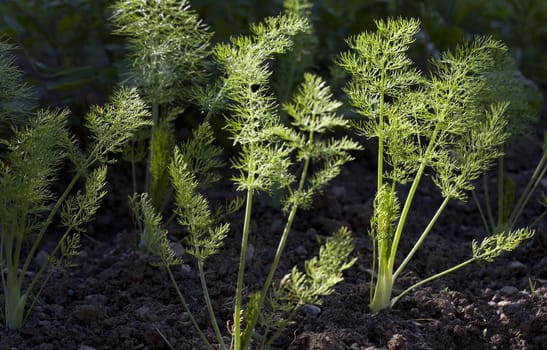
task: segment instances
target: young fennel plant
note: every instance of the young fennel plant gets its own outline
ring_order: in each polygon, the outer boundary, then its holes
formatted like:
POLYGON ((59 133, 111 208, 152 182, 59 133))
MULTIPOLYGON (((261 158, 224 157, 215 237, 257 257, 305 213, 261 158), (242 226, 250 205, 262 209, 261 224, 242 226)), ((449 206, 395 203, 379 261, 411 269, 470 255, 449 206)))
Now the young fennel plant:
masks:
POLYGON ((479 38, 472 42, 460 45, 452 52, 444 52, 440 58, 431 62, 432 70, 428 78, 415 69, 406 53, 420 27, 418 20, 397 18, 377 22, 377 32, 365 32, 349 39, 348 44, 352 50, 341 55, 338 64, 352 76, 346 89, 350 102, 362 119, 353 124, 358 133, 378 139, 377 189, 369 234, 374 246, 373 269, 378 275, 372 279, 370 310, 374 312, 391 307, 400 297, 419 285, 473 262, 490 261, 503 251, 514 249, 521 241, 531 237, 534 232, 529 229, 504 232, 485 238, 481 244, 473 242, 473 257, 463 263, 417 283, 396 297, 392 296, 393 285, 432 229, 451 199, 466 200, 466 191, 474 188, 472 183, 501 155, 501 147, 509 135, 505 132, 507 103, 497 99, 489 102, 486 108, 482 96, 490 87, 487 77, 495 68, 497 57, 507 49, 501 43, 489 38, 479 38), (414 245, 395 270, 397 250, 418 187, 427 170, 431 172, 433 182, 441 191, 443 201, 414 245), (399 187, 409 183, 410 187, 401 207, 398 193, 399 187))
MULTIPOLYGON (((125 154, 132 166, 133 190, 135 194, 143 191, 148 194, 153 206, 160 212, 164 210, 170 199, 172 191, 169 184, 168 168, 175 143, 173 126, 175 118, 183 112, 193 99, 193 90, 207 81, 206 67, 210 52, 209 43, 212 35, 191 8, 187 0, 144 1, 136 0, 124 0, 114 2, 112 21, 116 27, 115 33, 127 37, 129 44, 129 64, 127 84, 138 87, 139 91, 151 107, 152 124, 149 130, 136 137, 125 154), (136 161, 147 157, 145 170, 144 189, 138 189, 136 178, 136 161)), ((147 243, 158 239, 145 230, 141 223, 137 222, 137 228, 140 233, 139 247, 146 252, 153 253, 147 243)), ((129 200, 134 203, 135 197, 129 200)))
MULTIPOLYGON (((359 149, 357 144, 348 139, 321 141, 319 135, 336 127, 344 127, 346 122, 334 114, 340 103, 332 100, 329 90, 320 79, 308 74, 294 102, 284 107, 294 119, 294 130, 281 125, 275 102, 266 89, 271 74, 264 62, 275 53, 283 53, 291 47, 291 37, 307 28, 307 23, 303 19, 292 16, 280 16, 266 19, 264 23, 251 27, 252 37, 239 37, 232 40, 230 44, 222 44, 214 47, 214 57, 224 73, 222 77, 231 113, 227 118, 227 126, 236 146, 240 147, 239 155, 232 163, 234 169, 238 170, 240 174, 234 178, 238 190, 246 192, 245 215, 241 246, 234 313, 233 337, 234 349, 245 349, 250 346, 262 305, 265 300, 298 207, 309 206, 311 196, 338 174, 341 165, 350 160, 349 151, 359 149), (253 197, 256 193, 272 191, 276 187, 287 191, 288 195, 284 202, 288 217, 271 267, 262 291, 251 295, 247 312, 243 313, 242 297, 246 255, 253 205, 253 197), (291 171, 293 163, 292 154, 296 154, 296 161, 303 164, 303 171, 297 175, 291 171), (322 166, 311 176, 310 163, 319 161, 322 166), (246 320, 245 328, 242 327, 242 318, 246 320)), ((347 256, 343 256, 339 266, 343 266, 347 256)))
MULTIPOLYGON (((219 164, 215 161, 221 151, 212 145, 212 133, 206 121, 194 134, 194 139, 175 149, 169 170, 175 194, 177 222, 188 231, 183 243, 187 253, 196 259, 204 297, 216 341, 220 348, 249 349, 254 339, 260 339, 260 348, 268 348, 304 303, 320 303, 320 297, 332 293, 334 285, 342 280, 342 272, 355 262, 349 256, 353 248, 350 231, 343 227, 323 245, 318 256, 307 262, 305 273, 295 269, 278 284, 274 283, 274 278, 298 208, 306 208, 312 205, 314 195, 339 173, 342 165, 352 159, 348 152, 361 149, 359 145, 346 137, 340 139, 328 138, 324 135, 334 129, 349 127, 348 122, 335 114, 341 103, 335 100, 324 81, 312 74, 305 74, 304 80, 292 102, 282 107, 293 118, 292 128, 281 125, 277 103, 267 90, 271 73, 266 63, 273 55, 286 52, 292 45, 291 37, 306 27, 306 20, 293 16, 287 15, 271 18, 251 27, 252 35, 233 38, 230 43, 217 45, 214 49, 214 57, 222 72, 221 78, 202 98, 204 106, 219 107, 219 96, 224 99, 223 104, 228 105, 227 128, 233 138, 238 154, 232 161, 232 166, 239 174, 233 178, 238 190, 246 192, 244 221, 233 318, 229 328, 232 343, 226 344, 210 298, 204 268, 206 260, 221 248, 230 226, 221 222, 224 217, 240 208, 244 200, 237 199, 214 211, 205 197, 200 193, 202 181, 207 181, 206 175, 219 164), (244 287, 245 263, 254 197, 258 192, 271 192, 277 189, 287 195, 283 201, 287 219, 276 253, 262 289, 250 295, 245 306, 244 287)), ((210 350, 213 346, 195 320, 170 268, 182 261, 174 255, 167 236, 167 231, 161 229, 161 217, 151 205, 148 197, 144 196, 138 200, 144 222, 161 237, 158 241, 161 263, 167 270, 181 301, 201 339, 210 350)))
POLYGON ((55 269, 63 270, 73 265, 72 258, 78 254, 80 232, 85 231, 83 226, 92 219, 105 193, 106 164, 112 162, 111 154, 120 152, 125 142, 132 138, 138 129, 148 124, 144 116, 148 116, 143 103, 134 90, 121 89, 114 94, 111 105, 92 108, 86 118, 86 125, 94 137, 88 152, 82 152, 69 132, 67 126, 68 111, 40 111, 23 127, 16 129, 14 137, 8 142, 8 152, 0 164, 0 190, 2 194, 0 201, 0 262, 3 296, 3 318, 6 328, 19 329, 28 317, 38 297, 55 269), (58 216, 64 229, 58 243, 48 254, 48 258, 27 281, 27 274, 42 242, 53 221, 58 216), (59 196, 48 189, 57 179, 57 174, 62 162, 67 157, 74 169, 71 181, 59 196), (73 193, 81 178, 85 178, 85 190, 73 193))

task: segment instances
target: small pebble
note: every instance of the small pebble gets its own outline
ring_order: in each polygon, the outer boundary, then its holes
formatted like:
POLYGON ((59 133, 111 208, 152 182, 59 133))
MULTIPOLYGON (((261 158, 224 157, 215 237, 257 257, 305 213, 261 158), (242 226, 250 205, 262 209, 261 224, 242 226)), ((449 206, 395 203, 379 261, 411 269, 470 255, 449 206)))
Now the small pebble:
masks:
POLYGON ((513 302, 506 300, 501 300, 503 301, 499 301, 497 304, 498 307, 505 307, 511 304, 513 302))
POLYGON ((42 266, 48 262, 49 255, 45 250, 41 250, 36 254, 35 259, 34 259, 38 266, 42 266))
POLYGON ((38 323, 39 326, 44 327, 49 327, 51 324, 51 322, 47 320, 39 320, 38 323))
POLYGON ((331 189, 332 193, 336 199, 343 199, 345 196, 347 191, 345 187, 343 186, 336 186, 331 189))
POLYGON ((192 269, 190 265, 188 264, 182 264, 180 267, 180 268, 182 272, 187 274, 192 272, 192 269))
POLYGON ((517 294, 519 291, 516 287, 512 286, 504 286, 504 287, 500 289, 500 291, 503 295, 507 296, 511 296, 517 294))
POLYGON ((185 254, 185 250, 181 243, 179 242, 174 242, 170 244, 176 257, 183 257, 185 254))
POLYGON ((394 334, 388 342, 387 347, 390 350, 403 350, 407 348, 407 343, 406 339, 403 335, 399 334, 394 334))
POLYGON ((315 305, 309 304, 304 304, 306 305, 302 306, 302 311, 307 314, 312 315, 314 316, 319 314, 321 312, 321 308, 315 305))

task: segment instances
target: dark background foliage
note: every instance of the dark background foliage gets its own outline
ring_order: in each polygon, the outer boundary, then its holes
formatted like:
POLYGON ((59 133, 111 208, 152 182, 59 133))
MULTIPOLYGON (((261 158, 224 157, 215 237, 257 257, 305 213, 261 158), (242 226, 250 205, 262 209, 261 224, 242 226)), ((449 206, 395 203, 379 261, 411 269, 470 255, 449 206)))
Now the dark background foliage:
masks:
MULTIPOLYGON (((104 102, 118 82, 123 71, 124 39, 112 34, 108 18, 112 15, 108 0, 2 0, 0 4, 0 32, 18 47, 19 64, 27 74, 28 79, 38 88, 41 104, 45 106, 69 106, 76 116, 91 104, 104 102)), ((319 41, 319 49, 316 56, 316 66, 318 70, 327 71, 333 59, 345 46, 344 38, 374 27, 374 19, 390 16, 419 17, 423 23, 423 30, 415 47, 414 58, 422 67, 426 67, 428 57, 475 35, 491 35, 506 42, 524 74, 544 88, 547 83, 547 2, 532 0, 502 0, 486 1, 464 0, 447 1, 433 0, 416 1, 412 0, 315 0, 314 5, 314 22, 319 41)), ((282 1, 246 0, 192 0, 191 4, 215 33, 215 41, 225 41, 230 35, 247 32, 248 24, 282 11, 282 1)))

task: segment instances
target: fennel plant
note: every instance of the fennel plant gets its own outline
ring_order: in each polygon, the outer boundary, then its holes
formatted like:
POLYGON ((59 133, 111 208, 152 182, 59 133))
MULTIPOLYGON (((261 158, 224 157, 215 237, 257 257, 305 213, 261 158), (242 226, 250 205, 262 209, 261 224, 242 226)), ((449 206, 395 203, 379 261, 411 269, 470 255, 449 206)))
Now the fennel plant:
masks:
POLYGON ((88 152, 81 151, 67 128, 68 111, 39 111, 22 126, 16 128, 13 137, 5 141, 8 149, 0 162, 0 255, 0 265, 3 299, 3 322, 8 329, 19 329, 28 317, 32 308, 53 272, 73 266, 72 258, 78 254, 80 232, 85 231, 84 225, 92 219, 105 193, 106 164, 112 162, 111 154, 120 152, 125 142, 132 138, 137 130, 148 123, 145 119, 147 113, 144 104, 134 90, 122 89, 115 93, 110 105, 92 108, 86 119, 86 125, 93 135, 93 141, 88 152), (29 279, 28 274, 34 267, 32 263, 56 216, 64 228, 56 246, 48 254, 48 258, 29 279), (57 179, 57 174, 63 161, 68 159, 74 170, 71 181, 59 196, 49 189, 57 179), (84 177, 86 188, 82 191, 73 191, 84 177))
MULTIPOLYGON (((206 69, 208 56, 210 55, 209 42, 212 35, 191 8, 187 0, 146 1, 136 0, 114 2, 112 21, 116 28, 115 33, 127 37, 129 43, 128 68, 126 84, 137 87, 147 103, 151 106, 152 123, 150 129, 136 136, 124 154, 131 163, 133 184, 134 202, 138 192, 147 192, 153 206, 160 212, 164 210, 170 199, 172 191, 169 184, 168 168, 175 143, 174 122, 177 116, 181 114, 194 98, 192 92, 194 87, 205 84, 207 77, 206 69), (146 158, 145 176, 143 189, 137 186, 136 164, 141 158, 146 158)), ((154 253, 148 242, 158 240, 137 221, 137 228, 140 233, 139 247, 149 253, 154 253)))
MULTIPOLYGON (((241 245, 239 269, 237 281, 232 335, 235 349, 246 349, 250 346, 263 304, 267 297, 270 286, 298 208, 310 206, 311 196, 338 174, 342 165, 351 159, 348 151, 360 149, 356 143, 346 138, 323 141, 320 137, 324 133, 336 127, 345 127, 348 123, 334 114, 340 103, 333 100, 329 90, 321 79, 312 75, 305 75, 305 80, 292 103, 285 105, 285 110, 293 119, 293 130, 280 124, 275 102, 266 89, 271 72, 264 63, 275 53, 283 53, 292 46, 291 37, 305 29, 308 23, 301 18, 288 15, 265 19, 265 23, 250 27, 254 36, 237 37, 228 44, 220 44, 214 48, 214 57, 225 74, 221 77, 225 87, 231 113, 227 118, 227 127, 236 145, 240 148, 239 155, 232 163, 234 169, 238 170, 240 174, 234 178, 238 190, 246 192, 245 217, 241 245), (287 191, 288 195, 283 202, 288 216, 274 259, 262 290, 251 295, 246 312, 243 308, 243 295, 246 252, 251 220, 254 195, 259 192, 271 191, 276 187, 287 191), (294 172, 292 154, 296 154, 296 162, 302 163, 302 170, 294 172), (319 166, 312 172, 311 165, 319 161, 319 166), (247 323, 242 327, 242 320, 247 323)), ((347 249, 332 272, 338 274, 351 265, 347 260, 349 253, 347 249)))
MULTIPOLYGON (((268 63, 275 55, 285 53, 291 48, 294 35, 302 32, 309 26, 305 19, 292 15, 280 15, 251 26, 252 35, 233 37, 230 42, 216 45, 213 50, 213 57, 222 73, 218 81, 202 91, 203 106, 209 106, 208 115, 215 116, 219 106, 227 105, 226 127, 236 145, 237 155, 232 161, 232 167, 238 174, 233 179, 237 190, 245 192, 245 200, 237 199, 212 211, 200 187, 205 175, 218 165, 216 160, 222 151, 212 144, 213 136, 208 122, 203 123, 195 132, 193 139, 175 148, 169 171, 175 194, 177 222, 188 232, 183 241, 186 251, 196 259, 204 297, 217 345, 222 349, 249 349, 256 340, 258 348, 268 348, 286 327, 299 309, 306 303, 320 303, 321 297, 332 293, 334 285, 342 280, 342 273, 355 262, 350 257, 353 247, 349 230, 343 227, 324 243, 318 256, 305 263, 306 271, 302 272, 295 268, 278 283, 273 281, 298 209, 310 207, 313 203, 313 196, 340 172, 340 166, 353 159, 348 152, 362 148, 347 137, 327 138, 328 132, 349 127, 349 123, 335 113, 342 104, 334 99, 325 81, 312 74, 304 74, 304 79, 292 101, 283 105, 283 109, 292 119, 291 127, 281 124, 279 107, 268 89, 271 72, 268 63), (275 255, 261 290, 245 295, 245 264, 255 196, 260 192, 272 193, 274 190, 284 194, 283 202, 286 221, 275 255), (219 251, 230 228, 229 224, 223 222, 225 217, 239 209, 243 203, 245 207, 233 317, 229 322, 230 344, 226 342, 210 298, 204 268, 207 259, 219 251), (196 157, 205 153, 208 157, 196 157)), ((215 348, 195 320, 170 268, 181 263, 170 246, 167 231, 161 228, 161 216, 145 195, 138 198, 142 219, 160 238, 157 242, 161 263, 166 268, 184 307, 204 344, 210 349, 215 348)))
POLYGON ((419 20, 397 18, 376 22, 377 32, 364 32, 347 40, 352 51, 341 54, 338 64, 352 75, 346 89, 350 102, 362 119, 353 124, 358 133, 378 139, 378 152, 377 189, 374 204, 374 212, 369 233, 374 245, 373 269, 378 275, 372 279, 370 310, 374 312, 390 307, 402 296, 419 285, 473 262, 490 261, 504 251, 514 249, 521 241, 531 237, 535 233, 529 229, 502 232, 486 237, 481 244, 473 242, 473 256, 465 262, 415 284, 396 297, 392 297, 393 285, 435 225, 450 200, 466 200, 466 191, 474 189, 473 182, 502 155, 502 146, 508 136, 505 130, 507 122, 506 113, 511 96, 502 96, 485 103, 483 98, 488 90, 494 88, 487 78, 496 68, 497 59, 506 49, 502 43, 489 38, 482 38, 460 45, 453 51, 443 53, 440 58, 431 62, 432 70, 427 77, 416 69, 406 54, 420 28, 419 20), (431 173, 433 182, 440 190, 443 200, 421 235, 399 265, 395 268, 398 249, 417 189, 426 172, 431 173), (398 192, 401 186, 410 183, 410 188, 401 205, 398 192))

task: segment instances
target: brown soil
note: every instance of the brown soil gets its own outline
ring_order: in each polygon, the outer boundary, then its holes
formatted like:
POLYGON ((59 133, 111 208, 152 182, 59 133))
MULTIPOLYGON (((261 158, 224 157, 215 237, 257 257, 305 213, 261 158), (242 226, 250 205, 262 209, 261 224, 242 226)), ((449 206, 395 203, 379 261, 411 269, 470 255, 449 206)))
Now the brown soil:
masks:
MULTIPOLYGON (((358 263, 345 274, 345 279, 317 310, 303 311, 274 346, 279 349, 368 349, 410 350, 415 349, 547 349, 547 226, 545 221, 539 223, 536 236, 513 252, 486 266, 473 265, 431 283, 407 295, 392 309, 373 314, 368 311, 370 272, 372 251, 367 229, 374 186, 374 151, 370 148, 344 169, 343 174, 319 197, 313 210, 298 214, 278 275, 282 276, 295 264, 299 264, 316 253, 318 238, 324 238, 341 225, 349 225, 354 233, 358 263)), ((82 251, 77 260, 78 266, 63 274, 54 274, 24 327, 17 332, 0 331, 0 350, 61 349, 151 349, 185 349, 203 349, 202 345, 181 305, 165 271, 152 265, 149 259, 136 251, 126 204, 129 185, 124 163, 115 167, 111 175, 111 194, 86 235, 82 237, 82 251)), ((396 292, 425 277, 462 261, 471 255, 471 240, 481 238, 482 226, 474 204, 472 200, 466 203, 452 203, 403 275, 396 283, 396 292)), ((217 316, 222 323, 231 319, 239 250, 240 213, 232 216, 232 231, 223 250, 206 264, 206 271, 217 316)), ((255 209, 252 238, 254 254, 247 267, 246 283, 249 291, 254 290, 264 278, 278 240, 282 216, 269 199, 260 198, 255 209)), ((522 190, 539 158, 545 123, 545 114, 534 135, 510 146, 507 164, 508 171, 522 190)), ((407 252, 440 202, 438 192, 425 180, 413 209, 413 213, 400 246, 400 253, 407 252)), ((180 286, 198 321, 212 341, 214 337, 209 327, 195 262, 186 256, 186 264, 174 270, 180 286)), ((545 179, 522 217, 524 224, 540 212, 541 206, 537 203, 542 191, 547 192, 545 179)), ((233 195, 233 187, 229 184, 211 194, 214 201, 233 195)))

